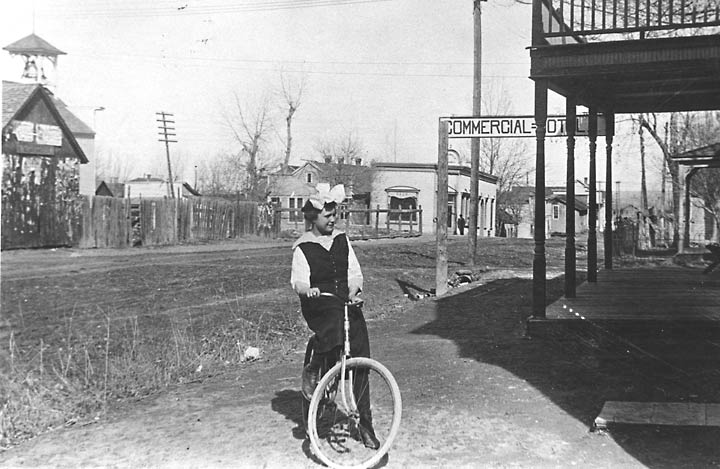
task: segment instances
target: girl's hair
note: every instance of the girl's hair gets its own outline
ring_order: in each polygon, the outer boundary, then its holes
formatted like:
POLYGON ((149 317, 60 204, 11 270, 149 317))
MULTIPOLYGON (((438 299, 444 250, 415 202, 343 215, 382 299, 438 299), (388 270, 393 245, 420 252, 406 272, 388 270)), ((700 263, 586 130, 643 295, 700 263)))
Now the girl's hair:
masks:
MULTIPOLYGON (((319 210, 308 200, 304 205, 301 210, 303 213, 304 219, 309 222, 314 222, 317 218, 321 211, 319 210)), ((323 208, 328 211, 334 210, 337 205, 334 201, 325 203, 323 208)))

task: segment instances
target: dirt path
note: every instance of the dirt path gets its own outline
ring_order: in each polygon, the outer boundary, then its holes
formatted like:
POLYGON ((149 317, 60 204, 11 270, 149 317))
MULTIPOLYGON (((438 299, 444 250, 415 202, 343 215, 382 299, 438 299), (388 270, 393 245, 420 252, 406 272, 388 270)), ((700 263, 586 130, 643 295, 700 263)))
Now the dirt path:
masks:
MULTIPOLYGON (((600 435, 588 431, 604 400, 620 398, 632 392, 638 395, 656 390, 657 380, 636 378, 649 373, 635 363, 605 363, 585 351, 559 344, 523 339, 523 319, 527 314, 531 284, 527 273, 493 270, 476 288, 465 288, 441 299, 430 298, 414 302, 401 297, 387 303, 369 322, 373 354, 395 374, 403 395, 404 409, 401 430, 387 462, 387 467, 668 467, 720 467, 720 429, 692 428, 625 427, 600 435)), ((318 467, 311 454, 301 426, 299 379, 303 350, 297 350, 287 355, 258 361, 199 383, 177 387, 148 399, 127 403, 97 423, 60 429, 43 435, 0 454, 0 467, 291 467, 318 467)), ((20 266, 36 253, 3 255, 3 271, 16 264, 18 276, 43 275, 42 263, 59 275, 72 252, 65 252, 48 261, 48 252, 42 262, 21 273, 20 266)), ((120 269, 127 260, 112 253, 87 253, 107 259, 82 263, 84 269, 104 269, 107 262, 120 269)), ((213 271, 224 270, 219 258, 238 254, 217 252, 185 259, 195 264, 213 259, 213 271)), ((141 262, 178 262, 178 258, 145 252, 141 262)), ((369 282, 389 282, 379 272, 388 267, 378 261, 369 282)), ((270 251, 262 264, 267 266, 278 255, 270 251)), ((410 270, 416 257, 403 264, 410 270)), ((387 257, 388 252, 381 251, 379 258, 387 257)))
MULTIPOLYGON (((426 300, 411 305, 394 318, 371 322, 373 354, 394 372, 401 388, 405 405, 401 432, 389 458, 387 467, 555 467, 560 466, 633 467, 642 465, 609 437, 589 434, 587 424, 566 413, 535 387, 502 367, 463 356, 462 347, 477 331, 478 325, 466 324, 466 337, 444 338, 440 329, 423 333, 423 329, 436 322, 437 301, 426 300)), ((301 354, 297 353, 286 360, 274 363, 258 362, 243 371, 200 384, 186 386, 140 402, 100 423, 50 433, 0 455, 0 466, 12 467, 315 467, 306 443, 301 439, 298 371, 301 365, 301 354)), ((464 297, 463 303, 470 304, 481 299, 483 290, 464 297)), ((475 337, 486 348, 486 338, 475 337)))

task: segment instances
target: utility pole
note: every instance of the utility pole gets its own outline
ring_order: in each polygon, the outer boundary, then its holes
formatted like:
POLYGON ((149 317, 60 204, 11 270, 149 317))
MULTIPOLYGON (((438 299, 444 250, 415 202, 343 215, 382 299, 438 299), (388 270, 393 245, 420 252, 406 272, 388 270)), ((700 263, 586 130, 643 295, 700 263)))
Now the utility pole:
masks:
MULTIPOLYGON (((468 259, 471 266, 475 266, 475 259, 477 243, 478 227, 479 170, 480 140, 474 137, 471 141, 471 162, 470 203, 468 245, 469 251, 468 259)), ((473 107, 472 111, 473 117, 477 117, 481 115, 481 85, 482 45, 481 22, 481 0, 473 0, 474 57, 473 92, 473 107)))
POLYGON ((156 113, 158 119, 156 121, 160 123, 158 127, 160 131, 159 134, 163 137, 158 140, 165 143, 168 171, 169 184, 168 189, 170 197, 175 199, 173 184, 173 180, 169 148, 169 143, 177 143, 177 140, 170 139, 169 137, 176 137, 175 128, 174 126, 170 126, 169 124, 175 124, 175 120, 170 120, 175 116, 171 113, 167 113, 162 111, 156 113))
POLYGON ((439 123, 438 148, 437 185, 436 228, 436 244, 437 250, 436 273, 436 296, 440 296, 446 293, 448 286, 447 282, 448 278, 447 270, 448 266, 447 251, 448 213, 448 124, 445 120, 439 123))

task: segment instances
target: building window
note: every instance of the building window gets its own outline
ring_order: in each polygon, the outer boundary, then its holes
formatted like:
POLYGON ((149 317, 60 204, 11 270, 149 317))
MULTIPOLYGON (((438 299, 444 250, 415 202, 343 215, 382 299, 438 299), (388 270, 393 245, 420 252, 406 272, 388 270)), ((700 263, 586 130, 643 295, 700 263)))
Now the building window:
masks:
MULTIPOLYGON (((391 195, 389 207, 392 210, 404 209, 405 210, 411 209, 413 210, 417 209, 417 201, 416 197, 409 197, 403 198, 392 196, 391 195)), ((405 213, 392 213, 388 214, 391 221, 417 221, 417 212, 405 213)))
POLYGON ((307 179, 307 183, 312 183, 312 173, 307 173, 306 178, 307 179))
POLYGON ((560 218, 560 210, 559 205, 555 204, 554 203, 552 207, 553 219, 555 219, 556 220, 560 218))
POLYGON ((303 205, 303 198, 294 198, 290 197, 288 200, 289 202, 288 206, 290 210, 289 215, 289 221, 293 222, 298 221, 303 221, 303 215, 300 210, 303 205))

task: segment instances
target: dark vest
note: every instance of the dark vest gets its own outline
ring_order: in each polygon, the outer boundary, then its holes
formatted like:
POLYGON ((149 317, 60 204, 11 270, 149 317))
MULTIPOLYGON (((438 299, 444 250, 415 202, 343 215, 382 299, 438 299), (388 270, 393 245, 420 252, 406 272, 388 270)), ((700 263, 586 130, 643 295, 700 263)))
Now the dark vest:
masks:
POLYGON ((348 286, 348 241, 345 234, 340 234, 334 238, 333 242, 329 251, 322 246, 316 243, 310 242, 301 243, 299 247, 303 252, 310 268, 310 286, 319 288, 323 292, 327 292, 332 293, 342 298, 347 298, 349 293, 348 286))

